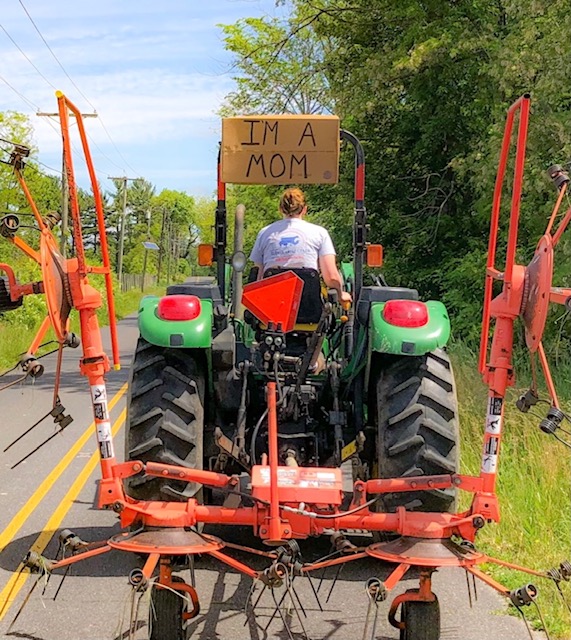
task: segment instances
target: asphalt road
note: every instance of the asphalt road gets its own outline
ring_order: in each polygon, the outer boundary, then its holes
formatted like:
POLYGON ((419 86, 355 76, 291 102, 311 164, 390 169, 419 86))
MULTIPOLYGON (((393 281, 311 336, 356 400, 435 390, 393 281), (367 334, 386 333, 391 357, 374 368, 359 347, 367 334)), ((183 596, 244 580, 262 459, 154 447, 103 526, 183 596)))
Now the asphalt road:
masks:
MULTIPOLYGON (((60 400, 75 420, 64 432, 51 440, 40 452, 14 469, 9 468, 55 431, 51 417, 0 458, 0 637, 34 640, 127 640, 131 594, 127 576, 131 569, 142 564, 134 554, 112 552, 75 565, 54 599, 62 578, 54 574, 48 583, 40 582, 9 633, 7 629, 37 577, 21 571, 21 559, 31 547, 49 557, 56 557, 58 530, 68 527, 87 541, 104 540, 119 531, 115 514, 96 510, 94 502, 99 469, 87 383, 78 373, 79 350, 65 350, 60 400)), ((274 609, 272 595, 266 589, 257 607, 255 618, 245 616, 244 609, 253 581, 205 556, 196 562, 196 582, 201 604, 201 614, 188 624, 193 640, 235 640, 240 637, 255 640, 289 639, 282 620, 276 616, 265 631, 274 609)), ((351 640, 362 639, 368 603, 364 585, 370 577, 386 578, 391 567, 369 558, 345 566, 334 585, 335 569, 328 569, 319 592, 322 613, 306 578, 293 582, 307 617, 299 613, 307 636, 313 640, 351 640)), ((478 597, 470 609, 464 571, 446 568, 434 576, 434 590, 441 604, 442 640, 524 640, 530 637, 521 619, 504 615, 507 603, 484 584, 478 584, 478 597)), ((0 450, 50 410, 56 358, 51 356, 43 360, 47 372, 33 384, 17 385, 0 393, 0 450)), ((109 373, 107 381, 117 456, 122 460, 125 394, 128 369, 138 334, 134 317, 119 323, 122 370, 109 373)), ((390 599, 379 605, 376 640, 395 640, 400 634, 386 622, 390 599)), ((141 598, 134 637, 138 640, 148 638, 148 597, 141 598)), ((312 561, 328 553, 327 540, 302 542, 304 560, 312 561)), ((247 531, 217 529, 209 531, 238 543, 256 544, 247 531)), ((305 637, 295 609, 289 606, 284 613, 295 640, 305 637)), ((394 593, 419 586, 413 578, 403 580, 394 593)), ((4 384, 16 378, 10 375, 0 379, 4 384)), ((257 585, 254 601, 262 589, 257 585)), ((104 329, 105 345, 110 343, 104 329)), ((187 581, 189 572, 182 573, 187 581)))

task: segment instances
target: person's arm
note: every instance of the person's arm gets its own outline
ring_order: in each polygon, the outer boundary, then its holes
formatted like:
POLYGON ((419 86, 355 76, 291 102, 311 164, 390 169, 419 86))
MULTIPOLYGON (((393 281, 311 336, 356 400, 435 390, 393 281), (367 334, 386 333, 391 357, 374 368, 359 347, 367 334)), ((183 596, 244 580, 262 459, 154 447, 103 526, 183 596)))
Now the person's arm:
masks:
POLYGON ((257 280, 262 279, 263 273, 263 252, 261 246, 261 238, 262 232, 259 232, 257 236, 250 256, 250 260, 254 263, 254 266, 258 268, 257 280))
POLYGON ((338 292, 340 302, 351 302, 351 295, 347 292, 343 291, 343 282, 342 277, 337 267, 335 254, 328 254, 319 257, 319 266, 324 281, 328 288, 334 289, 338 292))

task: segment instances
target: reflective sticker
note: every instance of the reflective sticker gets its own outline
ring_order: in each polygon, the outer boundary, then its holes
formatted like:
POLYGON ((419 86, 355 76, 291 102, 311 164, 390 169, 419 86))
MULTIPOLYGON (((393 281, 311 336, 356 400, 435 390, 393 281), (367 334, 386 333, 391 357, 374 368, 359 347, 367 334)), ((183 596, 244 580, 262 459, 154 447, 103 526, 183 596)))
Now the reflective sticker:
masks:
POLYGON ((94 403, 93 408, 94 406, 94 415, 96 420, 108 420, 107 407, 105 403, 94 403))
POLYGON ((106 459, 114 457, 114 453, 112 439, 111 426, 109 421, 104 421, 96 423, 97 433, 97 437, 99 444, 101 458, 106 459))
POLYGON ((497 468, 498 459, 498 455, 487 455, 487 454, 483 456, 481 471, 485 473, 495 473, 497 468))
POLYGON ((497 435, 501 434, 502 428, 502 423, 503 419, 502 414, 503 398, 493 397, 489 399, 488 410, 486 418, 486 425, 485 432, 489 434, 493 434, 497 435))
POLYGON ((107 442, 101 442, 99 447, 100 449, 100 454, 102 459, 108 459, 114 457, 113 445, 111 441, 107 442))
POLYGON ((107 402, 106 388, 105 385, 91 385, 90 390, 91 388, 92 403, 100 402, 99 403, 103 402, 107 402))
POLYGON ((109 421, 103 421, 105 422, 100 422, 96 424, 97 430, 97 438, 99 442, 107 442, 111 441, 112 436, 111 431, 111 426, 109 421))

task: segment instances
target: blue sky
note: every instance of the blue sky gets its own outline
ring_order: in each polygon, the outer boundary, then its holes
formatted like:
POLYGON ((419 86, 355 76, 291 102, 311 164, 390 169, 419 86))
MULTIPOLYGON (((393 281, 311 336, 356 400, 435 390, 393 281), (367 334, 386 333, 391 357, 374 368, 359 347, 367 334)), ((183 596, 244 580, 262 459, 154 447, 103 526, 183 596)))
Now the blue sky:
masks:
MULTIPOLYGON (((211 195, 216 188, 216 161, 220 122, 216 115, 225 95, 234 88, 231 76, 232 57, 224 49, 219 23, 230 24, 242 17, 276 14, 275 0, 99 0, 90 3, 85 0, 22 0, 23 4, 62 65, 82 93, 68 79, 36 31, 19 0, 2 0, 0 41, 0 111, 13 110, 28 114, 34 126, 40 161, 53 168, 61 167, 61 139, 57 123, 35 116, 36 111, 55 112, 57 108, 54 87, 64 92, 82 112, 98 111, 99 119, 86 119, 93 157, 102 188, 110 189, 109 175, 142 176, 154 183, 159 191, 163 188, 182 190, 195 195, 211 195), (45 77, 39 73, 10 40, 5 30, 45 77)), ((85 173, 78 165, 78 182, 86 187, 85 173)))

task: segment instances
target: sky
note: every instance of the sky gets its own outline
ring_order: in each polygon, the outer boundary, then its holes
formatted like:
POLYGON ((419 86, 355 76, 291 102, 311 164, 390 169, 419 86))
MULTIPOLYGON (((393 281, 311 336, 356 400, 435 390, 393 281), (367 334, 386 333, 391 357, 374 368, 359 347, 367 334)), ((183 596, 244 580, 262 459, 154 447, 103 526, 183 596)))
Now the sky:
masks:
MULTIPOLYGON (((194 196, 211 196, 216 188, 216 168, 217 148, 220 137, 220 118, 215 114, 232 88, 232 55, 224 49, 223 36, 219 24, 232 24, 241 18, 278 14, 274 0, 99 0, 0 0, 0 111, 16 110, 29 116, 34 128, 34 141, 39 150, 38 158, 49 174, 61 167, 61 138, 58 119, 36 116, 37 112, 53 113, 57 111, 55 89, 61 90, 84 113, 97 112, 98 117, 84 120, 100 185, 105 190, 113 190, 108 176, 143 177, 155 185, 158 192, 164 188, 185 191, 194 196), (50 48, 61 65, 53 58, 50 48)), ((81 186, 88 187, 87 173, 77 161, 77 178, 81 186)), ((79 139, 76 135, 74 148, 80 150, 79 139)))

